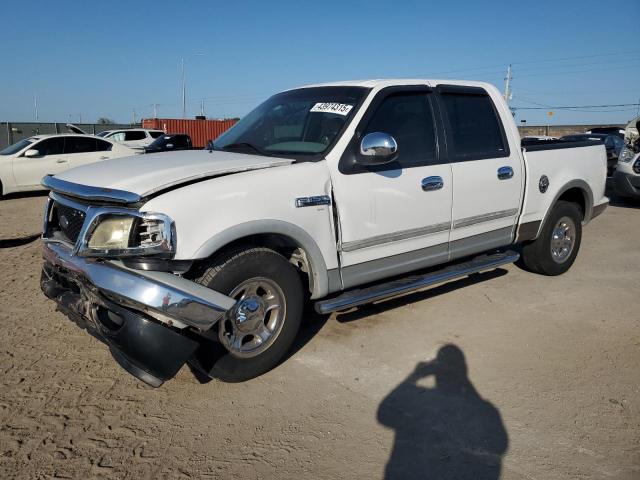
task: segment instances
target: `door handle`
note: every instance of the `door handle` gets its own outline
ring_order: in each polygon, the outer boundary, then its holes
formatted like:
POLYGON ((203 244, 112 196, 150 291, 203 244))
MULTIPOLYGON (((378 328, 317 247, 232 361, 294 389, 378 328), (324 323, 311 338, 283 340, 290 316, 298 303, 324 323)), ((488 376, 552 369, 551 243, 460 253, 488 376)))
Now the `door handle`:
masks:
POLYGON ((430 176, 422 179, 421 183, 421 187, 423 191, 431 191, 438 190, 443 188, 444 184, 442 177, 438 176, 430 176))
POLYGON ((510 179, 514 176, 514 172, 512 168, 508 166, 502 166, 504 167, 500 167, 497 171, 497 175, 498 179, 503 180, 510 179))
POLYGON ((111 157, 106 156, 102 156, 98 158, 101 160, 108 159, 111 157))
POLYGON ((68 163, 68 161, 64 159, 60 159, 56 160, 56 163, 60 164, 64 163, 68 163))

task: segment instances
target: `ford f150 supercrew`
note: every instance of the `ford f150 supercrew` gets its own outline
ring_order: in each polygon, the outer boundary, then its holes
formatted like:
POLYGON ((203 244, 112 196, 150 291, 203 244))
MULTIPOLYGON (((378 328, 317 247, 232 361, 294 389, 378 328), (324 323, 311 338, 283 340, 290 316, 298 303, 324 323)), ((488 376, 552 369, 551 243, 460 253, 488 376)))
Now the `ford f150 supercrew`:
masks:
POLYGON ((281 361, 293 343, 302 321, 304 303, 312 301, 320 314, 347 309, 517 261, 529 270, 546 276, 566 273, 578 254, 583 226, 605 209, 606 154, 603 144, 552 142, 522 144, 512 114, 495 86, 477 82, 422 80, 375 80, 314 85, 285 91, 269 98, 204 150, 156 154, 107 161, 43 178, 43 185, 51 190, 45 213, 42 289, 63 311, 108 345, 116 361, 134 376, 156 387, 171 378, 187 361, 211 377, 229 381, 243 381, 269 371, 281 361))

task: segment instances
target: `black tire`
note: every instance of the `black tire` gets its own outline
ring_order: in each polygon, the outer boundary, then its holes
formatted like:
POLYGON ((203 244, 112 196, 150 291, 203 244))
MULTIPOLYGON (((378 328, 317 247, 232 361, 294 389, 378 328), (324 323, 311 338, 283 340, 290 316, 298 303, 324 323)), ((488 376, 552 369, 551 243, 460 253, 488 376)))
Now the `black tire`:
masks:
POLYGON ((580 248, 582 232, 582 223, 583 215, 579 206, 575 203, 564 201, 558 201, 551 211, 546 221, 538 238, 530 243, 523 245, 522 249, 521 262, 526 269, 535 273, 551 276, 555 276, 565 273, 573 264, 580 248), (561 261, 555 260, 552 251, 553 230, 563 217, 568 217, 573 223, 575 229, 573 246, 568 256, 561 261))
MULTIPOLYGON (((300 327, 304 303, 304 294, 302 284, 298 273, 294 266, 281 255, 268 248, 248 248, 226 253, 214 258, 200 277, 195 280, 199 283, 221 293, 228 295, 241 284, 254 278, 265 278, 277 285, 284 297, 284 309, 282 325, 275 339, 265 350, 255 356, 247 358, 238 356, 221 343, 213 342, 204 342, 199 350, 211 350, 196 352, 196 363, 208 376, 227 382, 238 382, 245 381, 263 374, 277 366, 291 348, 300 327)), ((217 324, 214 328, 216 337, 223 325, 217 324)))

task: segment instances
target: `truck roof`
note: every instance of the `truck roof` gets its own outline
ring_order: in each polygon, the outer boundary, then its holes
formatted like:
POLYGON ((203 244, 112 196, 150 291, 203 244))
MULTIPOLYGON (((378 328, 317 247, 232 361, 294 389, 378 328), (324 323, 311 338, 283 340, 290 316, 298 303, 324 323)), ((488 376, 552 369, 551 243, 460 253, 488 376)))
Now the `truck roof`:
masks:
POLYGON ((376 79, 360 80, 340 81, 305 85, 299 88, 334 86, 348 86, 374 88, 379 87, 383 88, 388 86, 403 85, 423 84, 427 83, 432 85, 443 84, 456 85, 473 86, 485 88, 489 87, 494 88, 494 86, 488 83, 475 81, 463 80, 426 79, 423 78, 394 78, 390 79, 376 79))

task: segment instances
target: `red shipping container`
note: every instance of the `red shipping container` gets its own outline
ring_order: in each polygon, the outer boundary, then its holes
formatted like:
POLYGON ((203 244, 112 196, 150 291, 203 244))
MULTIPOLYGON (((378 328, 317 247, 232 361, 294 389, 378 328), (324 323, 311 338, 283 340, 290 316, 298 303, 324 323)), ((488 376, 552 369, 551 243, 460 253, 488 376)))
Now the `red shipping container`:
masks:
POLYGON ((187 134, 191 137, 194 148, 204 148, 209 140, 214 140, 223 133, 234 125, 238 121, 235 119, 215 120, 177 119, 155 119, 143 119, 142 124, 142 128, 163 130, 167 134, 174 134, 183 133, 187 134))

